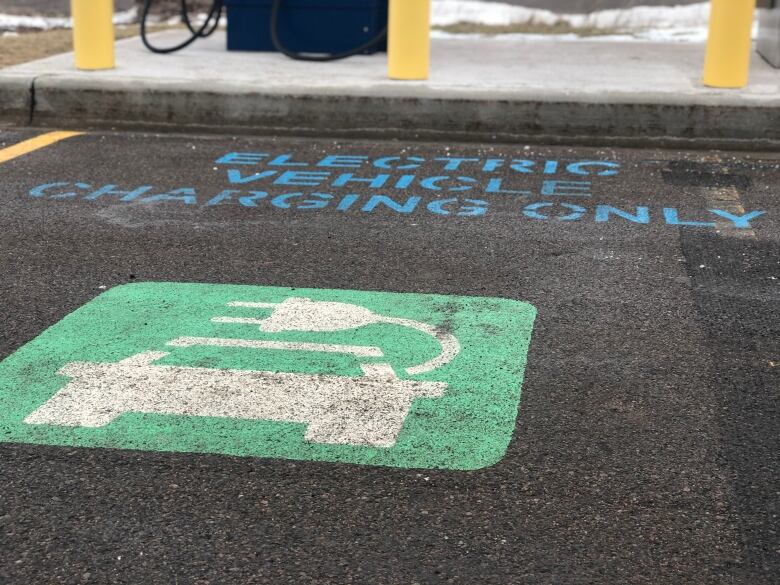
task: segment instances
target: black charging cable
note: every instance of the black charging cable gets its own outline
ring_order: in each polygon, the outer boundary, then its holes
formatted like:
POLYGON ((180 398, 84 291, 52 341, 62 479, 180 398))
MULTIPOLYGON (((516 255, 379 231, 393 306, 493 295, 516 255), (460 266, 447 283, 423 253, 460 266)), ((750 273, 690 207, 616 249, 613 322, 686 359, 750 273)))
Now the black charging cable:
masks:
POLYGON ((147 22, 154 0, 145 0, 140 25, 142 42, 151 52, 159 54, 167 54, 175 52, 187 47, 199 38, 204 38, 214 33, 218 26, 222 15, 224 4, 224 0, 214 0, 212 6, 207 15, 206 19, 200 28, 196 29, 193 25, 189 17, 189 11, 185 0, 181 0, 181 17, 191 34, 190 38, 179 44, 171 47, 161 48, 153 46, 149 41, 147 37, 147 22))
MULTIPOLYGON (((225 0, 214 0, 205 20, 199 28, 195 28, 190 19, 186 0, 181 0, 181 17, 191 34, 190 38, 175 46, 163 48, 153 46, 148 40, 147 23, 150 12, 155 0, 145 0, 141 18, 141 38, 145 47, 156 54, 169 54, 185 48, 200 38, 208 37, 215 32, 219 25, 222 16, 225 0)), ((360 54, 374 47, 385 40, 387 32, 387 26, 372 39, 354 49, 339 53, 313 53, 295 52, 284 46, 279 37, 278 30, 279 15, 283 0, 274 0, 271 8, 270 29, 271 39, 276 50, 290 58, 297 60, 321 62, 334 61, 360 54)))

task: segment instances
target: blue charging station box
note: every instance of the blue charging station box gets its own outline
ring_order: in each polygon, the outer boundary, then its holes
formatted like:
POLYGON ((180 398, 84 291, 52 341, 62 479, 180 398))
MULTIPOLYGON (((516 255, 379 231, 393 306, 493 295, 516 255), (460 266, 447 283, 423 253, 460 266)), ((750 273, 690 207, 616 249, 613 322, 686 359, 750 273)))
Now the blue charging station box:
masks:
MULTIPOLYGON (((388 0, 283 0, 279 12, 277 31, 282 45, 293 52, 306 53, 338 53, 355 49, 376 37, 387 26, 388 10, 388 0)), ((226 0, 227 16, 227 35, 228 51, 276 51, 271 39, 270 27, 272 0, 226 0)), ((369 53, 386 50, 386 40, 365 51, 369 53)))

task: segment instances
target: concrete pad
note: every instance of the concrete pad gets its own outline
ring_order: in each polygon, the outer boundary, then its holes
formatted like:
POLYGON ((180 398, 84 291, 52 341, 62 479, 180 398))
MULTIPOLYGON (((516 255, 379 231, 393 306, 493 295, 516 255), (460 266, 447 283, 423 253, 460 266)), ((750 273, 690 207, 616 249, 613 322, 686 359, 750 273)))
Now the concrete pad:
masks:
MULTIPOLYGON (((410 128, 422 135, 545 135, 750 140, 780 140, 780 74, 757 57, 753 61, 750 87, 736 91, 707 89, 699 83, 704 47, 690 44, 624 43, 584 40, 571 42, 518 39, 434 38, 430 81, 400 82, 387 80, 385 55, 362 56, 334 63, 318 64, 294 61, 277 54, 226 52, 224 34, 217 34, 177 54, 162 57, 148 52, 137 38, 117 43, 117 70, 97 72, 74 71, 71 55, 57 56, 4 70, 0 78, 21 74, 36 76, 35 124, 66 121, 71 124, 164 125, 253 130, 304 130, 355 133, 376 131, 407 134, 410 128)), ((173 44, 182 32, 157 34, 154 41, 161 46, 173 44)))

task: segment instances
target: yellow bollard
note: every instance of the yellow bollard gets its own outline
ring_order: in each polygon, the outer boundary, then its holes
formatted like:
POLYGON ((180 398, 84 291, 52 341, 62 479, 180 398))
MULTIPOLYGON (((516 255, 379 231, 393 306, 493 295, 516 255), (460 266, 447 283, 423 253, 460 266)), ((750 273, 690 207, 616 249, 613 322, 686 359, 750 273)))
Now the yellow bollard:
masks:
POLYGON ((391 79, 404 80, 423 80, 428 78, 430 57, 430 22, 431 4, 430 0, 390 0, 389 5, 388 40, 388 74, 391 79))
POLYGON ((84 70, 110 69, 115 67, 113 13, 113 0, 71 0, 71 10, 73 21, 73 36, 76 68, 84 70))
POLYGON ((748 81, 751 47, 751 36, 756 0, 711 0, 711 9, 703 78, 704 85, 719 88, 740 88, 747 85, 748 81))

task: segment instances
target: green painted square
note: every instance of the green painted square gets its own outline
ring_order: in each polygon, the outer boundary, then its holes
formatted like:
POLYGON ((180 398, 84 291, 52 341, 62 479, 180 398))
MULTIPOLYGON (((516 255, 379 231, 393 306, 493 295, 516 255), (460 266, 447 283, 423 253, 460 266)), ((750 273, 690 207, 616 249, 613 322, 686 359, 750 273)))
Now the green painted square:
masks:
POLYGON ((514 430, 535 311, 529 303, 497 298, 210 284, 140 283, 116 287, 103 293, 0 362, 0 440, 6 442, 222 454, 416 468, 479 469, 502 460, 514 430))

